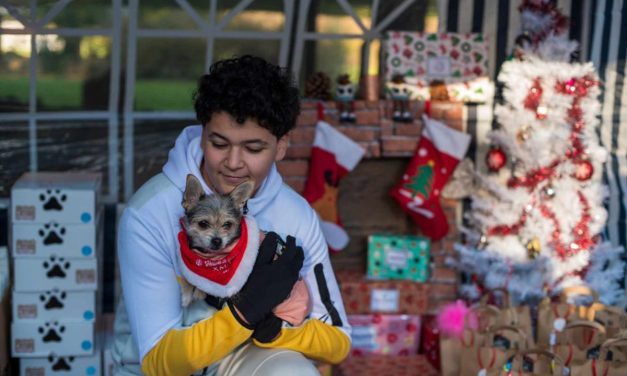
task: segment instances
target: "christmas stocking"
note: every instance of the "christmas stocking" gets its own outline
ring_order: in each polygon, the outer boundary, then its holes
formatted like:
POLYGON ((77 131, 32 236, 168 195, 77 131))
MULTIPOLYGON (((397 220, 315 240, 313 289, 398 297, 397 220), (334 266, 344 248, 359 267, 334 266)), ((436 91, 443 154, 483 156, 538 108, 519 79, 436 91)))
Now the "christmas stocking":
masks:
POLYGON ((365 151, 361 146, 325 122, 319 120, 317 124, 314 142, 312 149, 308 176, 303 195, 320 216, 322 230, 330 249, 336 251, 343 249, 348 243, 348 237, 345 231, 341 226, 341 222, 337 212, 337 192, 340 179, 355 167, 364 155, 365 151))
POLYGON ((460 160, 466 152, 470 142, 470 135, 453 129, 440 122, 423 115, 423 131, 415 153, 400 183, 395 186, 390 193, 393 197, 411 217, 421 229, 422 233, 434 240, 442 238, 448 231, 448 224, 444 213, 441 207, 439 198, 442 188, 446 183, 460 160))

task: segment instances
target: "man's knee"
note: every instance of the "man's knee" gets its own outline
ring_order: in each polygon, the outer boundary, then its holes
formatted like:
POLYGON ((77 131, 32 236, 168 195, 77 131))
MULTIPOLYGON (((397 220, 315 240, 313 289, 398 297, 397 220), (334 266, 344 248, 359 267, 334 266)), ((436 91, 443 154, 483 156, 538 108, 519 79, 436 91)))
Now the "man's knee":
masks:
POLYGON ((295 375, 304 376, 318 376, 320 375, 313 363, 301 354, 297 352, 286 350, 282 350, 276 352, 270 353, 266 359, 258 365, 252 374, 254 376, 291 376, 295 375))

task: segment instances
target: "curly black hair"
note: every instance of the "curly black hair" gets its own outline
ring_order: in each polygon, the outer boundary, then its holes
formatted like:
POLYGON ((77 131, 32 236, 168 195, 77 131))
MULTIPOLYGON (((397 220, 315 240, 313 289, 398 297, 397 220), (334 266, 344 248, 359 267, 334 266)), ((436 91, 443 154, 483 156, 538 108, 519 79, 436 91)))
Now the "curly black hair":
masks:
POLYGON ((260 126, 268 130, 278 139, 286 134, 295 127, 296 119, 300 111, 299 91, 294 83, 290 72, 286 69, 270 63, 261 58, 249 55, 218 61, 211 66, 209 73, 204 75, 199 79, 197 90, 194 94, 194 105, 197 119, 203 126, 209 121, 214 113, 223 111, 233 116, 238 123, 242 124, 248 119, 256 120, 260 126))

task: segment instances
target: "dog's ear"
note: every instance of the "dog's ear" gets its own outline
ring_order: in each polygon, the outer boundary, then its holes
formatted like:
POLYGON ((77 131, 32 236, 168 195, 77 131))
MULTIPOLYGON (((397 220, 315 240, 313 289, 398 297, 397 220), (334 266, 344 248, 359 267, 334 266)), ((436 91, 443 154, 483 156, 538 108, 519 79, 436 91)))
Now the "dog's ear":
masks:
POLYGON ((237 207, 241 209, 249 198, 250 198, 254 190, 254 185, 255 185, 253 180, 248 180, 235 187, 229 195, 232 200, 233 200, 237 207))
POLYGON ((192 174, 188 174, 186 181, 186 186, 183 197, 182 206, 186 212, 197 204, 200 199, 204 196, 204 192, 201 184, 199 180, 192 174))

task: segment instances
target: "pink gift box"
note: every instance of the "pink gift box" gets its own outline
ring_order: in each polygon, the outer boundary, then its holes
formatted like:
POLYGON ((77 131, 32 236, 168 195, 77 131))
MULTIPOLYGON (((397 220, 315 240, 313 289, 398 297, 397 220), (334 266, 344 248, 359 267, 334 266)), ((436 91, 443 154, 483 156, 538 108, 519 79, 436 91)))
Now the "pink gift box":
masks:
POLYGON ((419 346, 419 337, 421 320, 419 315, 378 314, 365 314, 363 315, 348 315, 348 320, 352 327, 352 344, 351 355, 356 356, 362 356, 372 354, 394 355, 407 356, 416 354, 419 346))

